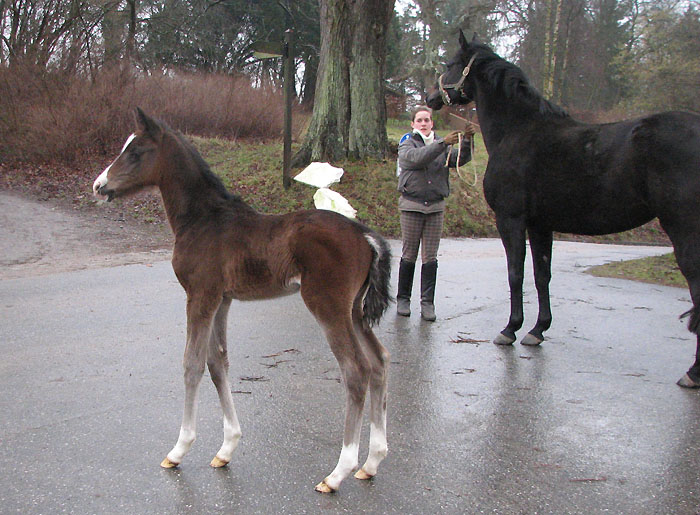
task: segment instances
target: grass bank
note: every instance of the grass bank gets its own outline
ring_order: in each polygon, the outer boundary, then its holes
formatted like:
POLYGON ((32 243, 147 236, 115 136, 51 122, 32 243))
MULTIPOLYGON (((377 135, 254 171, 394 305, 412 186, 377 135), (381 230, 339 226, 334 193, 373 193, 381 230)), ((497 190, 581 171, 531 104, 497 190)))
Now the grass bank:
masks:
MULTIPOLYGON (((287 191, 283 189, 281 176, 282 144, 278 142, 231 141, 213 138, 192 137, 193 142, 215 173, 220 176, 228 188, 242 196, 253 207, 263 213, 281 213, 299 209, 310 209, 314 207, 312 198, 316 188, 295 182, 287 191)), ((357 211, 357 219, 389 237, 400 237, 400 231, 397 208, 398 194, 396 190, 396 162, 394 158, 380 161, 347 161, 331 163, 345 170, 341 182, 330 187, 346 198, 357 211)), ((494 218, 483 200, 481 181, 488 157, 478 136, 474 162, 460 169, 461 178, 455 171, 451 183, 452 193, 449 198, 445 227, 445 236, 496 236, 494 218)), ((391 141, 396 144, 405 130, 397 128, 389 131, 391 141)), ((301 170, 293 170, 293 176, 301 170)))
POLYGON ((600 277, 607 277, 625 279, 676 287, 684 288, 688 287, 687 282, 680 271, 673 253, 665 254, 664 255, 633 260, 616 262, 591 268, 588 273, 600 277))

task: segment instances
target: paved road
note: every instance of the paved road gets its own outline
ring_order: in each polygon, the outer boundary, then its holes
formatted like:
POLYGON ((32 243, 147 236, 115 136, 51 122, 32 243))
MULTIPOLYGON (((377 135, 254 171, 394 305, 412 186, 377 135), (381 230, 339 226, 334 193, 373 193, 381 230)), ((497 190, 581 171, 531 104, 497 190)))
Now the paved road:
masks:
MULTIPOLYGON (((541 348, 497 347, 489 342, 507 321, 508 296, 502 247, 496 240, 446 240, 440 254, 438 321, 432 324, 388 314, 377 332, 392 353, 389 406, 389 455, 371 483, 348 478, 336 495, 317 495, 312 487, 334 467, 340 448, 343 402, 337 367, 320 332, 298 297, 232 305, 229 327, 232 383, 244 434, 233 462, 225 469, 211 469, 208 464, 221 443, 221 415, 214 389, 207 380, 201 390, 198 441, 179 469, 163 470, 158 465, 177 437, 182 399, 181 359, 185 335, 184 297, 167 261, 0 280, 0 513, 417 513, 658 513, 695 514, 700 506, 700 392, 681 389, 674 384, 693 360, 694 343, 677 316, 690 307, 686 290, 595 277, 582 273, 590 265, 664 252, 663 248, 610 246, 556 242, 554 251, 553 326, 541 348)), ((534 324, 536 305, 531 277, 527 277, 526 327, 534 324)), ((368 431, 365 425, 361 461, 365 458, 368 431)))

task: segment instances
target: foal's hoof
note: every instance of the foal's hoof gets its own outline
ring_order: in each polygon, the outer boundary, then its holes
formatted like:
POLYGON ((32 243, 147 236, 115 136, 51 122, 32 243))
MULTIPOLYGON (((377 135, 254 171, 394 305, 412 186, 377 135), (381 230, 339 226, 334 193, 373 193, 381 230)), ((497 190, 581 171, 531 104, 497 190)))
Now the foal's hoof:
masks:
POLYGON ((323 481, 316 485, 315 489, 317 492, 324 493, 331 493, 335 492, 335 490, 331 488, 324 480, 324 481, 323 481))
POLYGON ((217 456, 215 456, 215 458, 210 462, 211 467, 218 468, 225 467, 230 462, 223 460, 217 456))
POLYGON ((522 339, 521 343, 522 345, 531 346, 536 346, 542 343, 543 342, 543 338, 538 337, 530 333, 529 333, 522 339))
POLYGON ((180 463, 175 463, 168 459, 167 455, 166 458, 161 462, 160 467, 168 469, 177 467, 180 463))
POLYGON ((686 373, 677 383, 679 386, 687 388, 696 388, 700 387, 700 384, 691 379, 689 375, 686 373))
POLYGON ((374 476, 369 474, 361 468, 354 475, 355 478, 361 480, 369 480, 373 478, 374 476))
POLYGON ((494 344, 501 345, 511 345, 515 340, 515 338, 512 338, 507 336, 502 333, 499 333, 495 339, 493 341, 494 344))

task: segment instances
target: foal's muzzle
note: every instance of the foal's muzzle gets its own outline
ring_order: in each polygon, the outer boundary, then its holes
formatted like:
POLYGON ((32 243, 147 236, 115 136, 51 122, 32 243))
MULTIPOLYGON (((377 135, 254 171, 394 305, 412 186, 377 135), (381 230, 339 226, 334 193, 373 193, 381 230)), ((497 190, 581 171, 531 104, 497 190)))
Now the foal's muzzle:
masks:
POLYGON ((94 195, 98 197, 102 198, 108 202, 110 202, 114 199, 115 195, 115 191, 113 189, 109 189, 106 185, 94 188, 94 195))
POLYGON ((114 190, 107 190, 103 188, 100 189, 100 194, 107 197, 107 199, 106 197, 107 202, 111 202, 114 198, 115 194, 114 190))

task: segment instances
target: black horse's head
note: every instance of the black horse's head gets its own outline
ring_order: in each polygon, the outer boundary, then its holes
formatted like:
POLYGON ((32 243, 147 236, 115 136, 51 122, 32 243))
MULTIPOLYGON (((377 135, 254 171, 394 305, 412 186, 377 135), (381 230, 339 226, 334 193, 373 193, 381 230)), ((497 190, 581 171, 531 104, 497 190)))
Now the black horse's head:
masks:
POLYGON ((447 70, 439 78, 434 92, 428 95, 425 103, 431 108, 438 111, 444 105, 462 105, 467 104, 474 100, 475 92, 471 82, 468 78, 474 64, 478 49, 485 47, 474 35, 471 43, 467 41, 461 29, 459 35, 460 48, 451 61, 447 65, 447 70))

